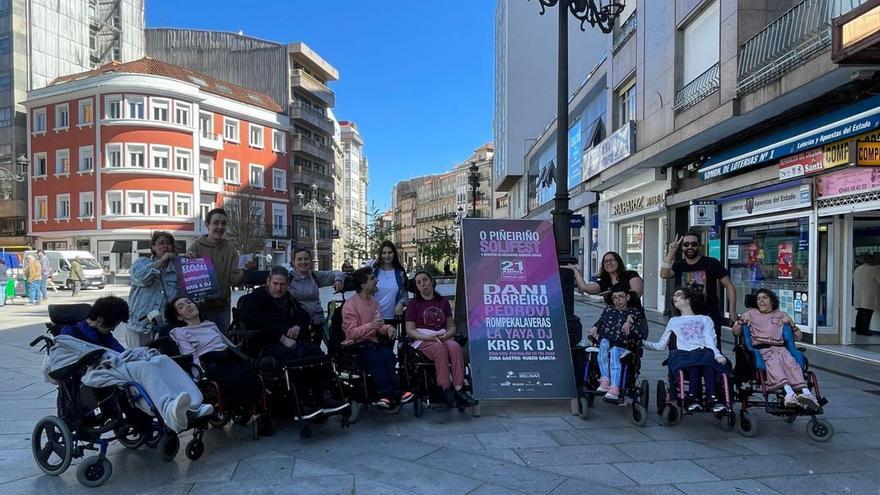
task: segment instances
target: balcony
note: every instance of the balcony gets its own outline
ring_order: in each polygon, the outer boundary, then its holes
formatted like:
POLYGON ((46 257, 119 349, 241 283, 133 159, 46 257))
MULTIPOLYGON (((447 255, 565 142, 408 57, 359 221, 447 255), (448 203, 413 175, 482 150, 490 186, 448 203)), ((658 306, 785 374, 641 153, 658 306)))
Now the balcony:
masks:
POLYGON ((636 11, 633 11, 629 18, 621 25, 614 35, 612 47, 612 53, 616 53, 621 46, 635 34, 637 26, 636 15, 636 11))
POLYGON ((200 148, 216 151, 222 151, 224 148, 224 142, 222 134, 213 133, 209 132, 205 129, 200 129, 200 148))
POLYGON ((266 229, 268 233, 268 237, 272 238, 281 239, 291 239, 291 230, 289 225, 283 224, 267 224, 266 229))
POLYGON ((292 171, 290 178, 290 182, 296 184, 305 184, 309 185, 313 184, 317 185, 319 189, 332 190, 334 182, 332 177, 323 173, 309 169, 300 165, 294 165, 292 171))
POLYGON ((295 88, 299 88, 318 98, 328 106, 335 107, 335 95, 333 91, 329 89, 326 85, 308 73, 301 69, 294 69, 291 74, 291 86, 295 88))
POLYGON ((290 116, 297 121, 303 122, 320 131, 329 134, 333 134, 334 130, 333 121, 321 112, 299 102, 296 101, 290 104, 290 116))
POLYGON ((313 158, 326 162, 333 162, 333 152, 331 148, 312 139, 301 134, 295 134, 292 141, 292 151, 306 154, 313 158))
POLYGON ((220 178, 204 175, 200 175, 200 187, 201 191, 206 192, 221 193, 223 189, 224 182, 222 178, 220 178))
POLYGON ((674 112, 681 112, 694 105, 716 91, 720 86, 720 65, 717 63, 711 67, 677 92, 673 106, 674 112))

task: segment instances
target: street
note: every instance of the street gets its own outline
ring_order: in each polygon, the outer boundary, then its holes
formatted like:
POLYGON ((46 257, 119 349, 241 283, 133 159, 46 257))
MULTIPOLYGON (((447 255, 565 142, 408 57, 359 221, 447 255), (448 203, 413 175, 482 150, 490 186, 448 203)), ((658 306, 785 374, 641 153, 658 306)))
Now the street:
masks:
MULTIPOLYGON (((190 462, 181 452, 173 462, 162 462, 157 452, 146 447, 133 452, 114 444, 109 455, 114 473, 106 485, 95 489, 83 488, 75 479, 75 464, 58 478, 42 474, 33 460, 30 447, 30 433, 38 418, 54 413, 55 390, 39 376, 43 354, 27 348, 27 342, 43 331, 47 306, 31 307, 15 304, 0 310, 0 493, 19 494, 127 493, 186 494, 213 493, 332 493, 431 494, 700 493, 878 493, 880 474, 873 468, 880 459, 880 388, 823 371, 817 371, 823 392, 830 400, 824 417, 832 422, 836 434, 828 443, 815 443, 805 435, 803 417, 790 425, 755 410, 760 430, 754 439, 723 431, 710 415, 688 416, 679 426, 663 427, 653 407, 655 381, 665 376, 661 353, 646 351, 641 375, 652 383, 648 425, 641 429, 630 423, 629 408, 611 406, 598 401, 588 421, 568 414, 569 401, 483 401, 481 418, 444 410, 429 411, 421 418, 414 418, 411 406, 394 416, 372 411, 348 429, 341 429, 335 419, 317 427, 311 440, 301 440, 293 423, 280 421, 276 435, 253 441, 250 429, 234 426, 205 433, 207 451, 202 459, 190 462)), ((99 291, 83 291, 76 301, 89 302, 104 294, 127 295, 127 287, 115 286, 99 291)), ((586 324, 597 318, 598 307, 580 301, 575 308, 586 324)), ((50 295, 50 302, 69 301, 68 291, 50 295)), ((651 338, 657 339, 662 327, 651 324, 651 338)))

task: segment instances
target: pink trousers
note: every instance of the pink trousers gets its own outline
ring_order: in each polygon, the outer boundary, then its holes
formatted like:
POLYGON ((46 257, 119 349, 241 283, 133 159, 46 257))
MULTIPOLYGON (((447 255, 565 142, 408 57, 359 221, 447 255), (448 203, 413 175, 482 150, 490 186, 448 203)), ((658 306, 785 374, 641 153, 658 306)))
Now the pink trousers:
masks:
POLYGON ((446 389, 452 385, 455 387, 461 387, 464 382, 464 361, 462 349, 458 343, 450 339, 440 343, 433 341, 422 341, 418 348, 422 352, 430 359, 434 362, 436 371, 436 379, 437 383, 441 388, 446 389))

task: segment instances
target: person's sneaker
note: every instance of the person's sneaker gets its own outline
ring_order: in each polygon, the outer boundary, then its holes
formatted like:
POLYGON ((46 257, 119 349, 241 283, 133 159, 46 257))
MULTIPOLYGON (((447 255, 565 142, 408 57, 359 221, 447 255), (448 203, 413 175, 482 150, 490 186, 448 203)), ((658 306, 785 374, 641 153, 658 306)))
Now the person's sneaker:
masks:
POLYGON ((171 407, 171 412, 169 420, 176 424, 167 424, 168 427, 178 432, 182 431, 186 428, 188 421, 187 412, 191 404, 191 397, 188 393, 184 392, 174 398, 171 407))
POLYGON ((393 406, 392 402, 389 399, 385 398, 381 398, 371 404, 373 406, 382 409, 391 409, 393 406))
POLYGON ((322 395, 321 399, 322 409, 323 412, 329 414, 335 413, 343 410, 349 407, 349 403, 337 400, 330 391, 325 391, 322 395))
POLYGON ((784 406, 789 407, 796 407, 800 404, 797 397, 795 393, 790 393, 785 396, 784 401, 784 406))
POLYGON ((802 406, 808 409, 813 410, 818 410, 820 407, 818 401, 815 396, 811 393, 804 391, 796 397, 797 402, 802 406))
POLYGON ((202 404, 195 410, 189 409, 186 414, 189 421, 191 423, 200 418, 212 415, 214 411, 214 407, 209 404, 202 404))
POLYGON ((689 395, 685 397, 685 409, 689 412, 693 413, 702 411, 702 407, 698 401, 692 396, 689 395))
POLYGON ((575 344, 574 348, 586 348, 590 346, 590 342, 586 336, 585 336, 576 344, 575 344))
POLYGON ((408 391, 404 391, 401 395, 400 400, 400 404, 404 404, 408 403, 413 400, 414 396, 413 392, 408 391))
POLYGON ((301 404, 300 409, 301 416, 296 419, 306 420, 311 419, 321 414, 322 410, 310 404, 301 404))
POLYGON ((447 407, 451 409, 457 407, 455 391, 450 387, 443 391, 445 402, 447 407))
POLYGON ((620 353, 619 358, 619 360, 622 362, 628 355, 632 353, 630 350, 626 349, 625 349, 620 353))
POLYGON ((713 397, 709 399, 707 406, 713 413, 721 413, 729 411, 726 406, 722 401, 718 401, 713 397))
POLYGON ((473 397, 470 393, 462 389, 456 391, 455 394, 457 400, 460 407, 473 407, 479 404, 479 401, 473 397))
POLYGON ((604 397, 605 400, 615 401, 619 400, 619 388, 615 385, 611 385, 608 390, 604 397))
POLYGON ((611 387, 609 378, 605 377, 601 377, 599 380, 599 384, 596 390, 598 392, 608 392, 610 388, 611 387))

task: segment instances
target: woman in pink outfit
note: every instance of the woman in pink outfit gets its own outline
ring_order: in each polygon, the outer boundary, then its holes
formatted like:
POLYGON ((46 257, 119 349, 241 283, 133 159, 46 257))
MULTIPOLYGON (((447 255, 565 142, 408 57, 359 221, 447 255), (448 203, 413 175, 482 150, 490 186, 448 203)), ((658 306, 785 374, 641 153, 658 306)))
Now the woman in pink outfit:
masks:
POLYGON ((783 326, 787 324, 792 326, 795 340, 801 340, 802 334, 787 314, 779 310, 779 301, 775 293, 767 289, 758 289, 756 297, 757 308, 750 309, 740 317, 733 329, 734 335, 740 335, 743 325, 749 325, 752 344, 760 353, 765 363, 767 390, 772 393, 783 387, 786 393, 784 404, 789 407, 801 406, 814 410, 819 410, 818 401, 806 384, 803 372, 796 360, 786 348, 783 338, 783 326))

